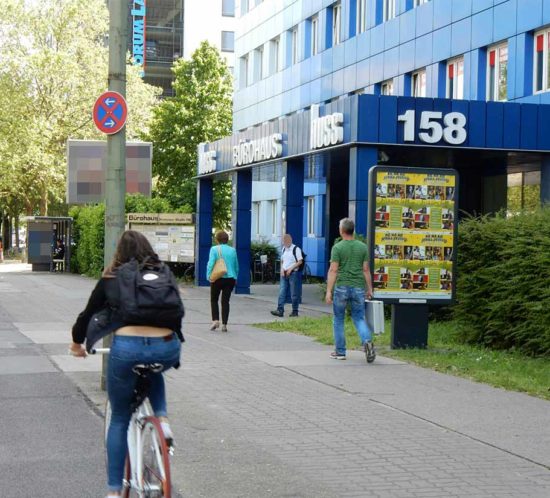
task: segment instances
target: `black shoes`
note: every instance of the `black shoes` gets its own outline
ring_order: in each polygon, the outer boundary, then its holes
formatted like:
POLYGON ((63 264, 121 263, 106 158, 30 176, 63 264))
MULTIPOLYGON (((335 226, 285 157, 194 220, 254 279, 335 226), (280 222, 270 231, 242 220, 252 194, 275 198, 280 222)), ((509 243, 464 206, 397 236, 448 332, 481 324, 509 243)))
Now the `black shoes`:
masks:
POLYGON ((366 359, 367 363, 371 363, 375 360, 376 356, 376 352, 372 341, 366 341, 364 344, 364 350, 366 357, 366 359))
POLYGON ((284 314, 283 312, 278 310, 273 310, 275 311, 271 311, 271 313, 273 316, 282 317, 284 316, 284 314))
POLYGON ((298 311, 292 311, 292 313, 288 316, 293 317, 298 317, 299 315, 298 316, 298 311))

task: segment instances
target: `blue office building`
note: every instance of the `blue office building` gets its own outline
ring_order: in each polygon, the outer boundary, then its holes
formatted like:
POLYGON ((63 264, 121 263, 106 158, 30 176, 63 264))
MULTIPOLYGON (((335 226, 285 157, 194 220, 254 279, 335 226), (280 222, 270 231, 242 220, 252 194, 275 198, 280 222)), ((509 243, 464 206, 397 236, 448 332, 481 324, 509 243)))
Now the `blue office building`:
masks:
MULTIPOLYGON (((550 4, 548 0, 241 0, 240 24, 235 43, 234 135, 201 146, 198 169, 198 281, 206 284, 202 269, 210 242, 212 182, 217 177, 233 179, 234 238, 242 264, 249 265, 250 240, 262 238, 277 242, 283 232, 291 233, 308 255, 308 263, 314 275, 325 275, 331 245, 337 235, 339 219, 348 215, 355 219, 358 233, 367 233, 368 171, 376 164, 403 166, 455 168, 460 173, 459 209, 473 213, 490 213, 506 208, 509 184, 539 189, 542 203, 550 200, 550 4)), ((243 275, 237 286, 239 292, 248 292, 250 275, 243 275)))

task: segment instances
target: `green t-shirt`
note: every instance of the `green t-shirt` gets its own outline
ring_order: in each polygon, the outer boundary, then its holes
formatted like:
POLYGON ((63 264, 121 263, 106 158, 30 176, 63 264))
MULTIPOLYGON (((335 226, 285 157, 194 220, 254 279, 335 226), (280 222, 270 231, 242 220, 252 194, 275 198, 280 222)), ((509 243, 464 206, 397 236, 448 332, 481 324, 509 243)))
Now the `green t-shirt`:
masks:
POLYGON ((368 259, 368 253, 366 244, 358 240, 342 240, 333 246, 330 260, 339 264, 336 286, 347 286, 359 288, 365 288, 366 284, 363 272, 363 265, 368 259))

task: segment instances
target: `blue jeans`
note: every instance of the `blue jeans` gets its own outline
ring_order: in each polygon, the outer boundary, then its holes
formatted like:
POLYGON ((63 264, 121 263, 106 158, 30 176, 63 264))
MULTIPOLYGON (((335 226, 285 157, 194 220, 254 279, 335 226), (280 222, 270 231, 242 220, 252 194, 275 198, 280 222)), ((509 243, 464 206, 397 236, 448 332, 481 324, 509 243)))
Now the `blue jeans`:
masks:
POLYGON ((365 316, 365 289, 346 286, 338 286, 334 288, 333 301, 333 330, 336 353, 346 355, 346 344, 344 328, 345 313, 348 302, 351 306, 351 317, 362 344, 372 339, 372 334, 366 323, 365 316))
MULTIPOLYGON (((114 336, 108 364, 107 385, 109 400, 111 405, 112 415, 107 438, 108 474, 108 485, 110 491, 121 491, 125 461, 128 449, 127 442, 127 433, 130 419, 132 415, 131 406, 136 379, 136 375, 132 370, 133 365, 141 363, 162 363, 165 370, 171 368, 179 361, 181 345, 175 333, 171 341, 167 341, 163 338, 154 338, 131 336, 114 336)), ((166 416, 166 400, 163 373, 150 374, 151 385, 148 397, 156 416, 166 416)))
POLYGON ((284 306, 289 287, 290 288, 290 292, 292 304, 292 309, 294 312, 298 312, 298 309, 300 298, 298 294, 298 278, 301 277, 301 272, 297 271, 293 271, 288 277, 281 276, 277 310, 280 312, 284 312, 284 306))

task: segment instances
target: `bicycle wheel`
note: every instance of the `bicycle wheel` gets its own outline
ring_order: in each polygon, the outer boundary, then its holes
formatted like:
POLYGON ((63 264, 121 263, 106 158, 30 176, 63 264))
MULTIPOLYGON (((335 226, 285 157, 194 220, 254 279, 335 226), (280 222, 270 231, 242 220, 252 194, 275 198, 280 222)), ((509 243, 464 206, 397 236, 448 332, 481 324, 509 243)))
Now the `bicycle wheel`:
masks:
POLYGON ((171 486, 170 465, 168 449, 159 420, 155 417, 146 417, 143 421, 143 425, 141 437, 142 446, 139 450, 142 457, 142 466, 140 479, 144 490, 144 496, 148 498, 171 498, 171 486))

